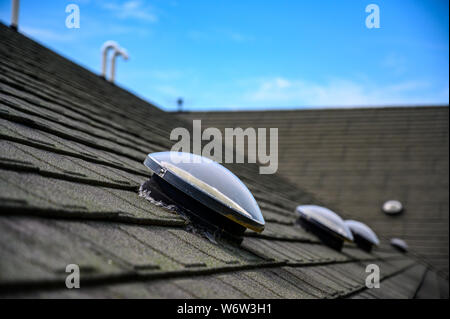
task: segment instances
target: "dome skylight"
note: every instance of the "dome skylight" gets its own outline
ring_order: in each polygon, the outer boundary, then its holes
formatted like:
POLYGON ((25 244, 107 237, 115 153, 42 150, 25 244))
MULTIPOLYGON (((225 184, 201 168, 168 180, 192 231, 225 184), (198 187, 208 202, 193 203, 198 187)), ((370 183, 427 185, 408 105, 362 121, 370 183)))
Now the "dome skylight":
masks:
POLYGON ((353 236, 350 230, 339 215, 327 208, 315 205, 301 205, 296 208, 296 211, 299 215, 299 223, 308 230, 316 234, 326 244, 338 250, 341 250, 344 241, 353 241, 353 236))
POLYGON ((404 240, 397 238, 392 238, 390 242, 391 245, 400 251, 405 253, 407 252, 409 248, 407 244, 404 240))
POLYGON ((237 176, 223 166, 207 158, 195 154, 179 152, 161 152, 149 154, 143 163, 154 173, 152 178, 165 196, 203 220, 206 220, 218 228, 228 230, 235 233, 243 233, 246 227, 257 232, 263 231, 265 222, 259 207, 252 194, 237 176))
POLYGON ((390 215, 393 215, 401 213, 403 210, 403 206, 401 202, 397 200, 389 200, 385 202, 382 207, 383 212, 390 215))
POLYGON ((358 221, 352 220, 346 220, 345 223, 349 228, 353 235, 355 243, 361 248, 369 252, 371 251, 373 245, 379 245, 379 240, 377 236, 370 227, 363 223, 358 221))

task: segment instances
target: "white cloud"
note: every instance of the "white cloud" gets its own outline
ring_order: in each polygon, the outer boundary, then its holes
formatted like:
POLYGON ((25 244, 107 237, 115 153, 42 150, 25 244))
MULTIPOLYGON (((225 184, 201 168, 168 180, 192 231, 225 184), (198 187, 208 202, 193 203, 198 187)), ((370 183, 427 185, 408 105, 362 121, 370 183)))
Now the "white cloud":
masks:
POLYGON ((276 77, 270 79, 262 80, 256 89, 247 91, 244 95, 244 104, 258 105, 262 107, 273 106, 271 107, 292 106, 297 107, 301 106, 320 107, 348 107, 371 106, 396 105, 443 104, 448 98, 448 90, 437 94, 432 94, 432 84, 425 81, 407 81, 383 85, 376 85, 369 83, 358 82, 342 79, 334 79, 322 84, 301 80, 292 80, 281 77, 276 77))
POLYGON ((104 8, 114 13, 118 18, 123 19, 135 19, 143 21, 148 22, 154 23, 158 21, 158 18, 154 11, 153 7, 145 5, 142 1, 138 0, 130 0, 119 4, 115 2, 105 2, 103 5, 104 8))

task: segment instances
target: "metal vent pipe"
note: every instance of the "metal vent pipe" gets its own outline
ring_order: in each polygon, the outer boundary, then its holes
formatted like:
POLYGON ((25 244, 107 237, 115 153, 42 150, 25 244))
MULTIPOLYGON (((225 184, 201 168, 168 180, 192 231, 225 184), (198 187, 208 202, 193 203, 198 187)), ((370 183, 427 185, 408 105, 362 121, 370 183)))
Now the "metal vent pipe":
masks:
POLYGON ((110 49, 114 49, 114 51, 120 50, 119 49, 119 47, 117 43, 113 41, 106 41, 103 45, 101 51, 102 49, 102 71, 101 76, 105 78, 106 78, 107 58, 108 53, 110 49))
POLYGON ((124 60, 128 60, 128 55, 125 49, 121 48, 117 49, 119 50, 115 50, 111 58, 111 72, 109 81, 112 82, 114 82, 115 78, 115 71, 116 57, 120 55, 121 56, 122 56, 124 60))
POLYGON ((107 66, 107 62, 108 52, 112 49, 113 49, 113 53, 111 57, 111 66, 110 77, 109 81, 114 83, 115 76, 116 60, 117 56, 121 56, 125 59, 123 60, 128 60, 129 57, 127 51, 119 46, 115 41, 106 41, 103 45, 101 50, 102 52, 102 67, 101 76, 106 79, 107 66))
POLYGON ((11 23, 11 28, 17 31, 18 29, 18 25, 19 7, 19 0, 12 0, 12 4, 11 23))

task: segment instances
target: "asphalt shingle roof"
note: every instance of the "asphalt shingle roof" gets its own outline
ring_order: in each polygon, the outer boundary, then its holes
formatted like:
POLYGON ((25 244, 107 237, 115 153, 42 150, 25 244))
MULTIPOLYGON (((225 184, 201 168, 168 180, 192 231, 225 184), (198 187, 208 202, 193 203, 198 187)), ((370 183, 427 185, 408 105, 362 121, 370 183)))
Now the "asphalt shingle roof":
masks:
POLYGON ((409 107, 278 111, 183 113, 182 117, 190 119, 202 119, 202 127, 216 127, 222 130, 232 123, 232 127, 277 127, 279 131, 279 173, 294 184, 309 191, 316 197, 336 206, 346 217, 360 220, 368 224, 378 233, 386 238, 399 237, 405 240, 413 251, 421 256, 444 276, 448 278, 449 222, 449 107, 409 107), (388 216, 382 213, 381 208, 384 202, 393 199, 401 201, 406 211, 399 216, 388 216))
POLYGON ((261 234, 247 232, 240 247, 223 242, 214 243, 190 231, 185 220, 169 209, 155 205, 138 195, 139 186, 151 176, 142 163, 147 153, 170 149, 169 133, 173 125, 186 126, 186 122, 157 108, 20 34, 0 24, 0 140, 2 152, 0 156, 0 297, 57 297, 234 298, 264 298, 409 297, 448 296, 448 291, 432 271, 409 256, 398 253, 385 242, 370 255, 349 244, 340 253, 325 246, 314 236, 296 225, 294 209, 298 203, 322 203, 317 198, 278 175, 264 176, 258 174, 256 165, 232 165, 228 166, 251 188, 266 219, 266 230, 261 234), (365 264, 378 263, 382 270, 382 286, 376 293, 365 288, 365 264), (65 289, 65 266, 74 263, 81 267, 81 289, 65 289))

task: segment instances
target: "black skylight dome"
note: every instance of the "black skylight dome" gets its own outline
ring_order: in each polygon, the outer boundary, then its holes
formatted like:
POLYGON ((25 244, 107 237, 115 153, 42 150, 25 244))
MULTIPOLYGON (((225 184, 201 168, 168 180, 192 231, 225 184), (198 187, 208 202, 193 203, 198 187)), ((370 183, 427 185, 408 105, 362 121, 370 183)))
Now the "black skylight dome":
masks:
POLYGON ((353 220, 346 220, 345 223, 349 228, 353 235, 355 243, 361 248, 366 251, 370 252, 373 245, 379 245, 379 240, 377 236, 373 230, 365 224, 361 222, 353 220))
POLYGON ((263 231, 265 222, 259 207, 252 194, 237 176, 223 166, 207 158, 195 154, 179 152, 161 152, 148 154, 143 164, 154 172, 152 179, 153 185, 152 196, 159 193, 162 199, 176 203, 200 220, 219 229, 224 230, 234 235, 242 235, 246 228, 259 232, 263 231))
POLYGON ((337 250, 341 250, 344 241, 353 241, 353 236, 350 230, 339 215, 327 208, 315 205, 301 205, 296 208, 296 211, 299 215, 299 222, 304 228, 316 234, 324 243, 337 250))
POLYGON ((398 250, 405 253, 407 252, 409 248, 407 244, 404 240, 397 238, 392 238, 390 242, 390 244, 398 250))

